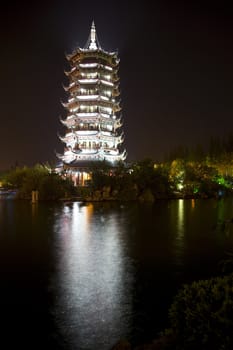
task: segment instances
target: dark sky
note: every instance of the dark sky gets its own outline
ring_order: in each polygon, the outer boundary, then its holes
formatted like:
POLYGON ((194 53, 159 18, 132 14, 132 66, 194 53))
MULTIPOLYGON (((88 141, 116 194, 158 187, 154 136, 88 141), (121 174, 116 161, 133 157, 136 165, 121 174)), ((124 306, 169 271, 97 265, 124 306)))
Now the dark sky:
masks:
POLYGON ((92 20, 94 19, 99 40, 103 48, 111 51, 118 50, 120 58, 121 105, 124 123, 125 144, 129 161, 149 157, 159 160, 174 147, 181 144, 186 145, 206 144, 212 135, 222 137, 233 130, 233 16, 231 8, 223 1, 168 1, 164 0, 144 1, 68 1, 26 2, 22 0, 5 2, 0 9, 0 39, 1 43, 0 66, 0 114, 1 122, 0 145, 0 169, 8 168, 18 162, 19 165, 30 165, 34 163, 55 160, 54 151, 63 152, 63 145, 57 137, 57 133, 64 134, 64 129, 59 120, 59 116, 65 117, 66 113, 60 102, 68 99, 61 84, 67 85, 67 79, 63 72, 69 68, 64 53, 70 53, 78 46, 84 46, 88 37, 92 20))

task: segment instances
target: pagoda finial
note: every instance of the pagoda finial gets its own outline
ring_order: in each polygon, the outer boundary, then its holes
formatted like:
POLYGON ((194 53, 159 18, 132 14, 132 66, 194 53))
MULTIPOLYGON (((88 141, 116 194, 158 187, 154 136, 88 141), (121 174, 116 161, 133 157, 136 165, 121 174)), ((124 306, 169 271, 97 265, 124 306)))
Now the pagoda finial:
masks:
POLYGON ((96 36, 96 31, 95 27, 94 20, 92 22, 90 36, 90 40, 89 49, 97 50, 95 49, 97 49, 96 36))
POLYGON ((86 45, 85 44, 84 49, 91 50, 96 50, 101 49, 100 43, 99 43, 96 31, 94 20, 93 19, 91 26, 90 34, 89 35, 86 45))

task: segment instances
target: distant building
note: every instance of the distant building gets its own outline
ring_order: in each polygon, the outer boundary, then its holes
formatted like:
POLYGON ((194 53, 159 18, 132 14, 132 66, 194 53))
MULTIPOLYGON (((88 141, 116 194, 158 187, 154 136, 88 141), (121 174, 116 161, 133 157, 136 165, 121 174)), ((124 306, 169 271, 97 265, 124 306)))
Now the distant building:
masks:
POLYGON ((97 38, 95 26, 93 21, 88 40, 84 48, 78 48, 73 53, 66 56, 70 66, 70 70, 65 73, 69 80, 69 84, 65 89, 68 93, 69 97, 67 102, 63 104, 67 112, 66 118, 60 120, 66 128, 66 132, 64 136, 59 136, 62 142, 65 144, 64 153, 57 155, 61 162, 61 168, 72 177, 76 184, 84 184, 84 181, 89 178, 88 174, 88 170, 93 162, 105 160, 113 165, 117 162, 126 158, 126 154, 125 150, 121 150, 123 139, 120 101, 119 100, 119 79, 118 75, 119 59, 116 52, 108 52, 102 49, 97 38))

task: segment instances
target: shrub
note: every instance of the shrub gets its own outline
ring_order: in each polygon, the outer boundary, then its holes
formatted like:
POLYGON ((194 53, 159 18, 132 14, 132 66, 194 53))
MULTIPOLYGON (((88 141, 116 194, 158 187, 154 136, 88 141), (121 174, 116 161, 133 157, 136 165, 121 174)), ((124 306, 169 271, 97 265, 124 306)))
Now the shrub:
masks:
POLYGON ((169 311, 169 316, 171 323, 171 329, 167 330, 167 334, 171 333, 175 334, 176 340, 176 349, 183 349, 187 350, 194 349, 209 349, 214 350, 233 349, 233 274, 224 277, 220 277, 194 282, 190 285, 185 285, 176 296, 172 305, 169 311))

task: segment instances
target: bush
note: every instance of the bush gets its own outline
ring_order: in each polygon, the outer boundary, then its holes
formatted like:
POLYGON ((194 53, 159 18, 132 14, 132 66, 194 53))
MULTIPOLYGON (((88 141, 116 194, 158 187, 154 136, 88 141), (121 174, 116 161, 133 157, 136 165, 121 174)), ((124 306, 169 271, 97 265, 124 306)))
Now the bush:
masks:
POLYGON ((169 316, 171 323, 171 329, 167 330, 167 334, 174 333, 176 340, 176 349, 183 349, 187 350, 194 349, 209 349, 214 350, 233 349, 233 274, 224 277, 220 277, 194 282, 190 285, 185 285, 176 296, 172 305, 169 311, 169 316))
POLYGON ((39 194, 39 200, 56 200, 61 198, 68 197, 72 196, 76 194, 76 190, 72 182, 68 179, 64 179, 56 173, 50 172, 45 166, 37 165, 31 168, 26 167, 22 168, 17 168, 9 172, 5 177, 5 182, 9 188, 17 188, 17 198, 30 200, 32 195, 32 191, 38 190, 39 194))

